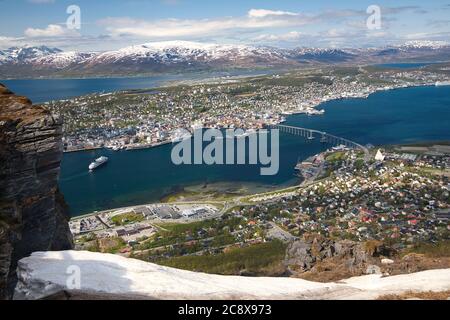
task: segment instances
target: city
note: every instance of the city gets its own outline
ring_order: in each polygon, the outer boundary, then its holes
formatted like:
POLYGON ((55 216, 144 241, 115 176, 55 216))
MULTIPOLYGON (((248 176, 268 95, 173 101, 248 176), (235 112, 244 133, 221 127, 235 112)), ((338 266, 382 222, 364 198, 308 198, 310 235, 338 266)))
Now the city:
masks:
POLYGON ((312 115, 324 113, 317 106, 326 101, 344 98, 363 98, 377 91, 425 85, 434 85, 439 81, 444 82, 450 80, 446 70, 447 64, 427 67, 412 71, 392 70, 383 70, 369 73, 368 69, 374 67, 346 68, 328 68, 232 81, 228 80, 224 83, 208 83, 201 85, 164 87, 156 89, 106 94, 95 94, 63 101, 50 102, 45 104, 57 114, 61 114, 65 120, 64 135, 65 151, 75 151, 105 147, 115 150, 146 148, 168 143, 178 138, 177 130, 181 129, 192 130, 199 127, 212 128, 228 128, 259 129, 265 126, 283 122, 287 115, 301 113, 312 115))
MULTIPOLYGON (((281 311, 303 315, 305 310, 333 316, 355 314, 356 300, 375 300, 370 314, 379 318, 394 314, 376 302, 392 300, 450 300, 450 25, 448 0, 400 0, 283 1, 133 0, 88 1, 44 0, 2 0, 0 17, 0 300, 82 300, 145 301, 152 315, 161 310, 165 316, 197 319, 244 315, 259 318, 282 318, 281 311), (349 308, 323 307, 305 300, 353 300, 349 308)), ((412 302, 398 310, 402 318, 430 310, 412 302)), ((114 308, 95 308, 104 317, 132 310, 119 304, 114 308)), ((85 307, 67 309, 74 314, 87 315, 85 307)), ((14 316, 29 308, 12 307, 14 316)))

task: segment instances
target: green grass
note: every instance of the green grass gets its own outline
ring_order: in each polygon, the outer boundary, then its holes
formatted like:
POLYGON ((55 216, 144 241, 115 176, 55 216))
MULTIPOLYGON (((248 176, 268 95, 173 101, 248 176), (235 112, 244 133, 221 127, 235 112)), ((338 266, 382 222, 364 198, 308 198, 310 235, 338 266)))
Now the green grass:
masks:
POLYGON ((190 256, 175 257, 161 260, 158 261, 158 264, 186 270, 218 274, 231 275, 236 275, 245 270, 248 273, 256 275, 279 275, 283 274, 284 270, 282 263, 285 256, 286 245, 280 241, 275 241, 258 244, 242 248, 234 248, 227 252, 216 255, 190 256))
POLYGON ((133 212, 128 212, 130 213, 126 213, 115 216, 111 218, 112 222, 117 226, 130 224, 142 221, 144 220, 144 218, 142 214, 137 214, 133 212))
POLYGON ((412 248, 405 250, 404 255, 411 253, 423 254, 424 255, 431 258, 448 257, 450 257, 450 240, 445 240, 439 242, 435 244, 429 243, 421 243, 417 244, 412 248))
POLYGON ((212 247, 220 247, 231 244, 234 244, 236 241, 235 237, 231 234, 229 233, 225 233, 214 238, 211 244, 212 247))
POLYGON ((360 170, 361 169, 363 168, 365 163, 363 159, 357 159, 354 164, 356 169, 360 170))
MULTIPOLYGON (((138 249, 142 250, 149 249, 176 244, 180 244, 186 242, 188 236, 193 239, 197 240, 209 237, 216 237, 228 234, 228 232, 232 232, 243 222, 242 218, 234 217, 227 217, 224 219, 213 219, 183 224, 168 223, 159 225, 161 229, 150 239, 146 242, 141 244, 138 249), (201 230, 208 230, 208 234, 204 235, 200 237, 197 233, 201 230)), ((221 240, 220 237, 217 241, 229 242, 229 238, 223 237, 221 240)))
POLYGON ((331 162, 335 162, 345 160, 345 152, 336 152, 331 154, 326 157, 326 161, 331 162))
POLYGON ((127 244, 122 238, 118 237, 116 237, 108 239, 110 243, 109 242, 109 246, 105 247, 102 251, 106 253, 110 253, 114 254, 118 253, 121 249, 125 248, 127 244))

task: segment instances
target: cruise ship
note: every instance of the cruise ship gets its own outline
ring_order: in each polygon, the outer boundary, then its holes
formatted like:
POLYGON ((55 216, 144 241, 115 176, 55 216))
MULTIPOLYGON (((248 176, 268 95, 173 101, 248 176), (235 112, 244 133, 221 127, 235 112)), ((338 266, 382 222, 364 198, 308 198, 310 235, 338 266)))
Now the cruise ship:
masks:
POLYGON ((450 81, 437 81, 435 84, 435 86, 450 86, 450 81))
POLYGON ((89 171, 92 171, 101 166, 107 163, 109 159, 106 157, 105 156, 101 156, 101 157, 97 159, 89 165, 89 171))
POLYGON ((192 138, 192 135, 188 130, 181 128, 174 130, 171 135, 171 139, 172 143, 176 143, 192 138))

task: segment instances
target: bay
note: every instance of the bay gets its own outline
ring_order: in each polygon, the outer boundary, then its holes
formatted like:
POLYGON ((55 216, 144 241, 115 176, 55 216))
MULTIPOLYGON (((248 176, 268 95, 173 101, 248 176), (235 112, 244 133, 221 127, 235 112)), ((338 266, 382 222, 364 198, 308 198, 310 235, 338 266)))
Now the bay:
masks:
MULTIPOLYGON (((328 147, 317 140, 310 141, 303 138, 286 134, 280 134, 280 170, 276 176, 260 176, 259 166, 245 165, 186 165, 176 166, 172 164, 170 155, 172 146, 168 145, 150 149, 115 152, 107 150, 99 150, 65 154, 63 158, 60 185, 73 216, 89 213, 95 211, 154 202, 175 189, 189 186, 216 183, 232 184, 256 190, 291 185, 299 181, 294 176, 294 168, 298 160, 302 160, 323 150, 328 147), (101 155, 107 155, 110 159, 108 165, 90 174, 87 168, 90 162, 101 155)), ((320 130, 364 144, 380 145, 450 140, 450 86, 437 87, 430 86, 407 88, 375 93, 367 99, 347 99, 331 101, 322 104, 318 109, 325 109, 325 114, 316 116, 296 115, 288 117, 286 124, 320 130)))

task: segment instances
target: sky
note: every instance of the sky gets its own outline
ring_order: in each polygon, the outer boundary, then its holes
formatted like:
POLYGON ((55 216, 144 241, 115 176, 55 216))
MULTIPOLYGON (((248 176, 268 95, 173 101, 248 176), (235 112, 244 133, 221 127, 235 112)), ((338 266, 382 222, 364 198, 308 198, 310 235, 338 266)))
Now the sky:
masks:
POLYGON ((112 50, 132 45, 158 41, 180 40, 210 43, 284 47, 377 47, 404 43, 415 40, 450 41, 450 0, 400 0, 396 1, 380 0, 230 0, 223 1, 209 0, 6 0, 0 0, 0 49, 25 45, 44 45, 69 50, 97 51, 112 50))

